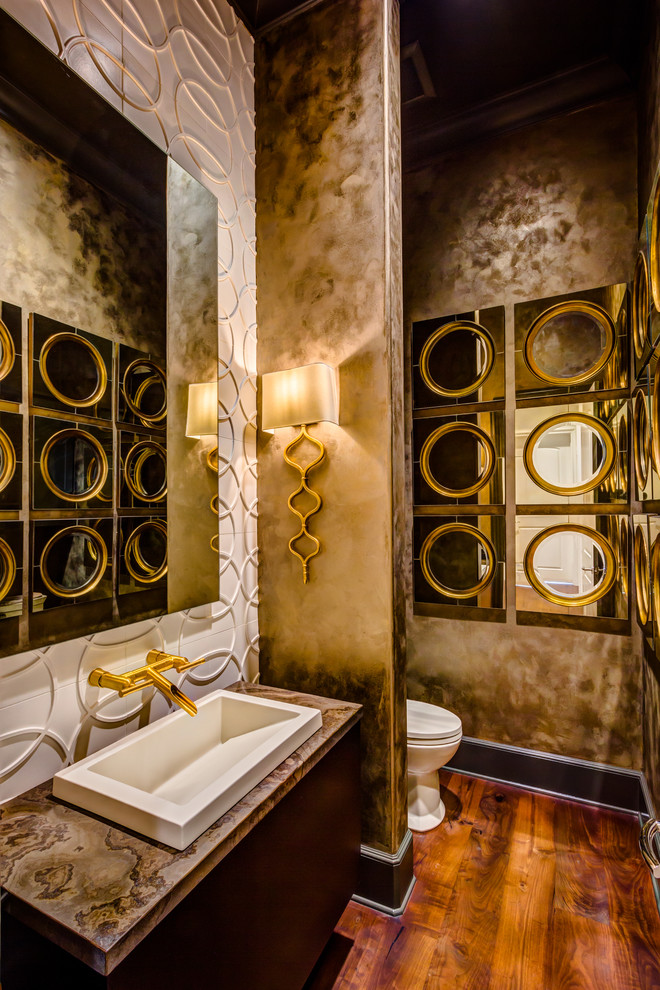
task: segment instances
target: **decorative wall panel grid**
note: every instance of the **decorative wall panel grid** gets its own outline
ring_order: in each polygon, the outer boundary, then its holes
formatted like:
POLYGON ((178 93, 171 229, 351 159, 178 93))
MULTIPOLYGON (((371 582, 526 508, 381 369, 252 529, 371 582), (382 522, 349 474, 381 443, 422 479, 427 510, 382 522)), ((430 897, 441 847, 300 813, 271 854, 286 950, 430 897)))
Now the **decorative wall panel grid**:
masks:
POLYGON ((218 198, 219 418, 219 557, 221 600, 213 606, 190 610, 0 660, 0 801, 50 776, 63 765, 101 747, 167 711, 165 700, 148 692, 123 700, 87 685, 86 676, 96 665, 119 671, 137 665, 152 646, 210 662, 189 674, 184 689, 194 698, 239 676, 251 679, 257 675, 256 560, 256 348, 253 40, 225 0, 36 0, 7 0, 2 6, 211 191, 218 198))

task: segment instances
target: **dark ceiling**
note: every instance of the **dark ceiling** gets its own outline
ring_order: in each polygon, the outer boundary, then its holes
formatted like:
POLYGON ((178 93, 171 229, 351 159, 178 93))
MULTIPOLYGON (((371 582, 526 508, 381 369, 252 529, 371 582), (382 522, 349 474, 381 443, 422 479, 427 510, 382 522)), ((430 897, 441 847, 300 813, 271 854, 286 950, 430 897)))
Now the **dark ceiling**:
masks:
MULTIPOLYGON (((402 114, 404 167, 414 167, 456 145, 607 99, 633 89, 637 81, 638 55, 646 21, 647 0, 401 0, 402 114)), ((317 0, 230 0, 251 31, 256 34, 295 11, 314 6, 317 0)))
POLYGON ((404 158, 408 168, 454 145, 605 99, 634 87, 645 14, 645 0, 401 0, 402 85, 404 158))

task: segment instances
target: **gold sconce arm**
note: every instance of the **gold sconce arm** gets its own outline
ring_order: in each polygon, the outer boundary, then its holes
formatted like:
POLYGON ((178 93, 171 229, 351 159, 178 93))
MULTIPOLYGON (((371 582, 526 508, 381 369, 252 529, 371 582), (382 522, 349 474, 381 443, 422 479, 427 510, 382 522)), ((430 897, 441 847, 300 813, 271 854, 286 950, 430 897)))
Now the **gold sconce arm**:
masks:
POLYGON ((160 690, 169 701, 177 705, 192 716, 197 715, 197 708, 194 702, 164 676, 165 671, 173 669, 179 673, 183 673, 205 662, 206 657, 193 661, 158 650, 152 650, 147 653, 145 665, 123 674, 113 674, 101 668, 94 669, 90 674, 88 680, 90 685, 117 691, 120 698, 149 686, 154 686, 160 690))

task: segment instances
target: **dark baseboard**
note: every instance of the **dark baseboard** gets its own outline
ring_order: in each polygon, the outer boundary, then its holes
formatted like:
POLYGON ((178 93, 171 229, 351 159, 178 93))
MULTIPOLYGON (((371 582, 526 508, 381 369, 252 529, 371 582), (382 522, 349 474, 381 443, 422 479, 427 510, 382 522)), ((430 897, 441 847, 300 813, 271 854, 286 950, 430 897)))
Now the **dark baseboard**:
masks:
POLYGON ((644 776, 641 772, 472 738, 464 736, 460 747, 445 769, 496 781, 520 786, 528 789, 640 815, 644 818, 654 815, 653 805, 644 776))
POLYGON ((365 845, 361 845, 358 887, 352 899, 364 905, 392 916, 398 916, 403 912, 414 885, 412 833, 408 830, 396 853, 389 854, 365 845))

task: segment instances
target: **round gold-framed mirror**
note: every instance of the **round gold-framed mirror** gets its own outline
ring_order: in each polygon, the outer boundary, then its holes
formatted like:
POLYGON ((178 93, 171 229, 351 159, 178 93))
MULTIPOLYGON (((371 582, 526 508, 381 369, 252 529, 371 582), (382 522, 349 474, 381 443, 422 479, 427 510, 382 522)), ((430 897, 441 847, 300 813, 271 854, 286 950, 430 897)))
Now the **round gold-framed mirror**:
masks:
POLYGON ((219 516, 219 496, 216 494, 211 497, 210 503, 210 507, 213 513, 219 516))
POLYGON ((127 538, 124 550, 124 561, 127 571, 137 582, 147 584, 155 583, 165 576, 168 570, 167 553, 167 525, 161 520, 147 520, 136 527, 127 538))
POLYGON ((651 404, 651 453, 654 469, 660 476, 660 359, 655 368, 653 383, 653 392, 651 404))
POLYGON ((628 418, 625 410, 620 417, 617 429, 617 469, 619 490, 621 495, 626 496, 628 492, 629 471, 628 470, 628 418))
POLYGON ((576 524, 563 524, 542 529, 529 543, 524 553, 523 568, 529 584, 546 600, 554 604, 571 607, 581 607, 594 603, 606 595, 615 583, 618 571, 618 563, 612 547, 606 537, 594 529, 576 524), (557 584, 566 585, 565 581, 558 582, 544 581, 539 569, 535 565, 535 556, 542 545, 551 540, 569 545, 569 553, 560 550, 559 556, 580 560, 576 569, 583 581, 585 574, 592 570, 594 577, 593 586, 587 591, 581 590, 578 583, 568 586, 576 589, 575 593, 562 593, 557 590, 557 584), (585 555, 592 558, 592 568, 584 568, 585 555))
POLYGON ((167 389, 165 372, 152 361, 144 358, 138 358, 129 364, 124 373, 121 386, 124 399, 129 410, 146 426, 159 424, 167 415, 167 389))
POLYGON ((642 527, 637 524, 634 534, 634 544, 633 548, 637 615, 641 625, 645 627, 649 618, 650 596, 650 576, 648 556, 646 546, 646 541, 642 527))
POLYGON ((574 496, 592 491, 604 483, 612 474, 616 461, 616 440, 606 423, 588 414, 574 412, 553 416, 542 422, 530 433, 525 443, 523 453, 523 463, 528 476, 543 490, 559 495, 574 496), (560 484, 544 475, 545 466, 541 456, 545 444, 557 443, 557 436, 563 437, 568 434, 568 444, 576 449, 576 456, 569 465, 571 472, 570 477, 562 479, 569 484, 560 484), (585 457, 585 432, 591 436, 591 459, 585 457), (585 459, 589 462, 582 468, 585 459))
POLYGON ((4 321, 0 318, 0 381, 7 377, 13 368, 15 360, 15 348, 12 336, 4 321))
POLYGON ((660 642, 660 535, 657 535, 652 545, 650 555, 650 572, 651 610, 654 637, 657 644, 660 642))
POLYGON ((420 563, 424 577, 431 587, 444 596, 460 600, 473 598, 486 589, 495 576, 496 564, 496 555, 494 547, 488 537, 473 526, 461 523, 446 523, 434 529, 424 540, 420 554, 420 563), (454 584, 448 581, 449 574, 454 584))
POLYGON ((4 539, 0 538, 0 602, 6 597, 12 587, 17 571, 16 559, 10 546, 4 539))
POLYGON ((96 529, 82 525, 76 524, 59 529, 48 541, 41 554, 40 563, 41 578, 46 588, 55 595, 66 599, 81 597, 93 591, 103 578, 108 562, 108 552, 105 542, 96 529))
POLYGON ((538 316, 530 326, 523 345, 523 357, 529 371, 541 381, 554 385, 567 386, 586 383, 594 379, 610 360, 615 346, 615 329, 609 314, 597 304, 582 300, 572 300, 553 305, 538 316))
POLYGON ((627 596, 629 593, 629 555, 630 551, 629 542, 629 537, 630 533, 628 519, 626 516, 622 516, 619 525, 619 562, 620 582, 622 593, 627 596))
POLYGON ((104 395, 107 385, 107 372, 105 364, 98 350, 90 341, 78 334, 62 332, 50 336, 43 345, 39 357, 39 367, 42 379, 53 396, 65 405, 75 408, 86 408, 96 405, 104 395))
POLYGON ((660 245, 659 241, 660 235, 660 179, 656 184, 653 198, 650 235, 650 280, 652 301, 656 310, 660 312, 660 245))
POLYGON ((433 490, 444 496, 462 498, 475 494, 488 484, 496 467, 497 459, 494 443, 484 430, 470 422, 452 421, 434 430, 424 442, 420 457, 420 467, 423 478, 433 490), (440 473, 449 471, 449 479, 440 473), (463 440, 458 438, 463 433, 463 440))
POLYGON ((167 495, 167 459, 166 452, 162 445, 152 440, 145 440, 134 444, 127 453, 124 463, 123 473, 126 484, 132 494, 141 500, 153 503, 161 501, 167 495))
POLYGON ((218 447, 214 446, 207 454, 206 459, 207 466, 214 474, 218 474, 219 470, 219 454, 218 447))
POLYGON ((0 492, 5 489, 13 477, 16 467, 16 455, 14 447, 11 440, 4 430, 0 429, 0 492))
POLYGON ((634 271, 632 291, 632 334, 634 351, 637 358, 641 361, 648 338, 648 271, 646 258, 643 252, 639 252, 637 257, 634 271))
POLYGON ((642 389, 638 388, 635 392, 633 398, 633 425, 632 429, 633 439, 633 457, 635 476, 640 494, 644 489, 647 482, 651 452, 651 440, 647 408, 646 397, 642 389))
POLYGON ((478 390, 488 377, 493 367, 495 359, 495 345, 489 332, 477 322, 459 320, 445 324, 434 331, 425 343, 420 356, 420 374, 428 388, 438 395, 457 398, 468 395, 478 390))
POLYGON ((107 479, 109 467, 106 453, 99 441, 87 431, 77 428, 68 428, 57 432, 49 437, 42 449, 40 460, 40 467, 43 478, 49 490, 62 500, 75 503, 88 500, 99 495, 107 479))
POLYGON ((219 534, 215 533, 211 538, 209 542, 210 547, 214 552, 219 553, 219 534))

